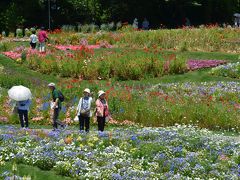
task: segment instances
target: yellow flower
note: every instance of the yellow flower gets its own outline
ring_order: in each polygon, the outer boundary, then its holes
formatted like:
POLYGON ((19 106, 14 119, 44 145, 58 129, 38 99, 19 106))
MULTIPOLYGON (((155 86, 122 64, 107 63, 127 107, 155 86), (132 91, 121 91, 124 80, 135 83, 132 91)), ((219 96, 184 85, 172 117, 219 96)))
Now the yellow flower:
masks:
POLYGON ((88 143, 89 146, 92 147, 95 145, 92 143, 88 143))
POLYGON ((82 139, 80 135, 77 139, 77 141, 81 141, 82 139))
POLYGON ((99 140, 99 138, 95 136, 91 139, 95 142, 99 140))
POLYGON ((133 148, 129 151, 132 153, 134 153, 137 149, 138 148, 133 148))
POLYGON ((82 148, 85 146, 82 144, 79 145, 81 149, 82 148))
POLYGON ((21 63, 23 61, 21 60, 23 59, 20 58, 16 59, 16 61, 17 62, 21 63))

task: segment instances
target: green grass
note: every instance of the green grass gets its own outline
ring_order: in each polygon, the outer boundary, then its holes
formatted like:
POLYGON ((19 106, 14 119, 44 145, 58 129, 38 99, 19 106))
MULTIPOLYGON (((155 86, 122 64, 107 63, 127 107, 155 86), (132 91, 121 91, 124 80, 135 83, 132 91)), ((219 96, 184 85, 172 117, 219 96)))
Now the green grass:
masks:
POLYGON ((0 54, 0 65, 4 66, 7 72, 12 73, 16 76, 20 75, 26 78, 33 77, 35 77, 40 80, 51 81, 49 80, 55 81, 59 80, 59 78, 55 76, 51 75, 46 75, 42 74, 39 72, 33 71, 24 66, 23 66, 20 64, 15 63, 14 61, 10 59, 5 56, 0 54))
POLYGON ((0 74, 0 86, 7 89, 14 85, 24 85, 30 87, 37 87, 41 86, 46 85, 50 82, 58 82, 59 80, 59 78, 55 76, 51 75, 46 75, 42 74, 39 72, 33 71, 24 66, 23 66, 20 64, 15 63, 14 61, 0 54, 0 65, 4 66, 4 71, 7 73, 3 74, 0 74), (8 79, 7 81, 5 80, 8 79))
MULTIPOLYGON (((24 176, 31 176, 32 180, 70 180, 71 178, 60 176, 54 173, 56 172, 52 171, 44 171, 36 167, 31 166, 22 164, 18 164, 17 166, 17 170, 16 175, 23 177, 24 176)), ((9 162, 7 162, 4 166, 0 166, 0 174, 1 174, 6 171, 8 171, 12 172, 12 167, 13 163, 9 162)))

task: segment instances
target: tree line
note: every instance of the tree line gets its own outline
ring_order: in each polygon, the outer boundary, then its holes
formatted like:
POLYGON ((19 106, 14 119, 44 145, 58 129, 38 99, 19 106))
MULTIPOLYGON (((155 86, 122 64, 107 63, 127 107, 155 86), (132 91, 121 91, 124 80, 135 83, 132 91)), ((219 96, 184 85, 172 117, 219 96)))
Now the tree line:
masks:
POLYGON ((233 20, 233 14, 239 12, 240 12, 240 0, 0 0, 0 30, 6 30, 11 31, 20 26, 21 27, 43 26, 48 27, 49 9, 51 14, 50 19, 53 28, 61 27, 64 24, 74 24, 81 23, 79 24, 94 23, 100 25, 100 24, 114 21, 115 22, 119 21, 132 23, 134 18, 138 18, 140 23, 145 17, 149 20, 151 28, 156 28, 160 26, 171 27, 178 27, 184 24, 184 19, 188 18, 192 25, 206 24, 219 23, 219 24, 226 23, 232 24, 233 20))

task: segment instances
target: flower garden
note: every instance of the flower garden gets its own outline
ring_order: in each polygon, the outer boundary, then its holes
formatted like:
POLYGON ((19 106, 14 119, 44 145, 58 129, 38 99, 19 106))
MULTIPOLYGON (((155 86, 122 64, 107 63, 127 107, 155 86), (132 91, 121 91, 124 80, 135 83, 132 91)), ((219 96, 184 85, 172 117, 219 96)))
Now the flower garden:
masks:
MULTIPOLYGON (((230 39, 237 38, 239 33, 238 29, 212 27, 210 28, 169 30, 135 31, 127 28, 114 32, 79 33, 55 31, 49 35, 49 42, 46 53, 40 53, 36 50, 31 50, 27 42, 17 42, 9 38, 1 39, 0 44, 0 97, 0 150, 0 177, 4 179, 14 175, 11 166, 25 166, 40 169, 47 173, 52 173, 59 179, 195 179, 238 179, 240 175, 240 141, 239 137, 240 123, 240 114, 239 45, 229 42, 230 39), (91 89, 93 98, 96 99, 98 90, 103 89, 106 93, 113 119, 107 123, 106 133, 98 133, 95 126, 96 120, 91 119, 90 134, 81 134, 77 131, 79 124, 73 121, 77 104, 82 92, 86 87, 91 89), (16 114, 12 114, 12 110, 8 103, 7 91, 11 86, 21 84, 30 88, 34 96, 29 116, 31 130, 19 130, 19 121, 16 114), (59 118, 70 126, 64 131, 52 132, 49 128, 51 124, 50 104, 51 96, 46 86, 50 82, 56 82, 57 86, 64 94, 66 98, 59 118)), ((30 172, 22 172, 18 167, 17 178, 39 179, 30 172)))
POLYGON ((12 160, 14 159, 16 163, 22 163, 38 167, 44 170, 53 170, 58 174, 78 179, 176 179, 199 178, 204 179, 213 178, 238 179, 240 167, 239 164, 239 140, 233 137, 225 137, 220 134, 216 134, 212 133, 207 130, 200 130, 193 127, 179 126, 168 128, 139 128, 135 127, 121 128, 116 128, 111 131, 104 133, 97 133, 93 132, 88 135, 84 134, 81 135, 77 132, 72 131, 58 132, 39 130, 22 131, 11 126, 3 126, 1 129, 1 162, 12 160))

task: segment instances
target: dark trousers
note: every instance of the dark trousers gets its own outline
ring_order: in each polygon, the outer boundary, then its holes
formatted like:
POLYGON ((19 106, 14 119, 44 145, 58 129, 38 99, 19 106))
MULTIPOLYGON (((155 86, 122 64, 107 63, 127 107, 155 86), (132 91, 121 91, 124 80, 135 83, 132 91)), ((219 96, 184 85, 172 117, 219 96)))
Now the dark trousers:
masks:
POLYGON ((28 128, 28 111, 26 110, 19 110, 18 108, 18 112, 21 125, 22 129, 24 126, 24 120, 25 122, 25 127, 28 128))
POLYGON ((32 49, 35 49, 36 47, 36 43, 32 43, 32 41, 30 44, 32 49))
POLYGON ((53 128, 57 129, 58 127, 59 124, 62 128, 64 125, 61 121, 58 120, 59 114, 61 109, 60 108, 56 108, 54 109, 53 120, 53 128))
POLYGON ((77 117, 79 117, 80 131, 83 130, 84 130, 84 124, 85 126, 85 131, 88 132, 89 132, 90 121, 90 117, 85 117, 81 115, 79 116, 77 117))
POLYGON ((98 131, 104 131, 105 123, 105 117, 101 117, 97 116, 98 127, 98 131))

